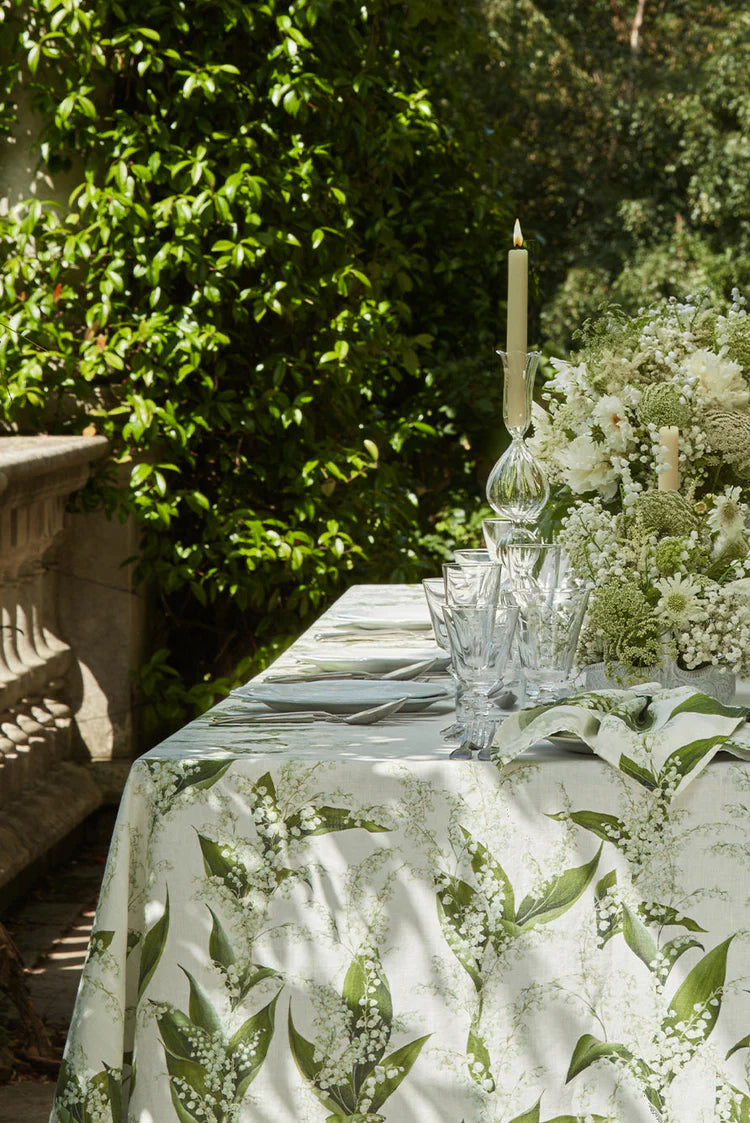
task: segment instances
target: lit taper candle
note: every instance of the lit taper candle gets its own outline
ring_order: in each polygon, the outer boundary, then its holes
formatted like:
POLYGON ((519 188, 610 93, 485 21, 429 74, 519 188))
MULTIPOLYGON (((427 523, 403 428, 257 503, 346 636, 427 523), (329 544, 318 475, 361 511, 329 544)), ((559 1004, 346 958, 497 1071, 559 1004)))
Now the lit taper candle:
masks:
POLYGON ((523 238, 518 218, 514 226, 513 247, 508 254, 507 338, 506 346, 508 357, 507 424, 513 428, 525 428, 529 420, 526 414, 525 373, 527 348, 528 312, 528 252, 523 246, 523 238))

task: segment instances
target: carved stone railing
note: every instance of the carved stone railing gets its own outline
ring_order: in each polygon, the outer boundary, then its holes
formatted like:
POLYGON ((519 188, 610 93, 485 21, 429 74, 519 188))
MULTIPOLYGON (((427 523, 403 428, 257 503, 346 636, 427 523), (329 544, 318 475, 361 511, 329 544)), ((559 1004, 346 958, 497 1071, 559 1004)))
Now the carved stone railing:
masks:
MULTIPOLYGON (((60 623, 60 596, 66 585, 57 565, 70 530, 65 510, 69 495, 87 481, 91 463, 107 455, 107 440, 97 437, 0 437, 0 891, 55 847, 102 802, 102 791, 92 775, 91 756, 77 730, 70 682, 80 678, 81 659, 85 658, 60 623)), ((77 516, 76 535, 85 530, 85 516, 77 516)), ((100 619, 102 642, 106 644, 107 617, 100 619)), ((88 610, 83 596, 75 608, 79 614, 88 610)))

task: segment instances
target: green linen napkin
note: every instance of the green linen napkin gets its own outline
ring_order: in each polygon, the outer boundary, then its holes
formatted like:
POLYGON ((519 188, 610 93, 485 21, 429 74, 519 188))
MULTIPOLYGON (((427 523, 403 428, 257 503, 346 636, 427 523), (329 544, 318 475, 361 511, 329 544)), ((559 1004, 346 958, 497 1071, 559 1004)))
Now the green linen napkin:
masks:
POLYGON ((692 782, 721 748, 743 759, 750 759, 750 738, 745 722, 750 712, 746 707, 725 705, 686 686, 664 690, 656 682, 621 690, 592 691, 569 697, 563 702, 528 708, 508 718, 498 729, 491 752, 493 761, 501 768, 535 743, 555 733, 571 734, 583 741, 593 752, 619 771, 668 800, 672 799, 692 782))

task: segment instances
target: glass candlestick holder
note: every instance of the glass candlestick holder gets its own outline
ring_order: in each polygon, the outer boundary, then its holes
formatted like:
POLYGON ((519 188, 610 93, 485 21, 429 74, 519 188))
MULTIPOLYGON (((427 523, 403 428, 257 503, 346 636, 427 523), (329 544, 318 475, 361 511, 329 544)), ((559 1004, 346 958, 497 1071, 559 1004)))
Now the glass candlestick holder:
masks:
POLYGON ((489 504, 500 517, 508 519, 515 528, 526 530, 538 522, 549 498, 549 486, 544 468, 528 449, 524 436, 530 424, 534 381, 540 356, 539 352, 498 352, 502 360, 504 375, 503 402, 503 415, 505 426, 511 438, 511 444, 494 466, 488 478, 486 492, 489 504))

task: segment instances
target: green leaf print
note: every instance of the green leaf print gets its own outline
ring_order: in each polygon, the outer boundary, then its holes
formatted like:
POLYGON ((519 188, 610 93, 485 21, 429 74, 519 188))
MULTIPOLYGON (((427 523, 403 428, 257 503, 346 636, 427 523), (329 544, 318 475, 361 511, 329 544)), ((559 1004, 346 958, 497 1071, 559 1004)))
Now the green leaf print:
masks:
POLYGON ((478 1026, 481 1018, 481 1003, 472 1021, 472 1025, 469 1031, 467 1046, 467 1065, 471 1078, 483 1091, 492 1092, 495 1088, 495 1081, 491 1071, 491 1059, 484 1041, 478 1030, 478 1026))
POLYGON ((722 992, 726 974, 726 964, 729 945, 734 937, 730 937, 705 955, 691 970, 669 1003, 669 1014, 663 1021, 664 1032, 679 1035, 693 1051, 710 1036, 720 1013, 722 992))
POLYGON ((566 1077, 566 1084, 591 1065, 602 1059, 612 1059, 619 1057, 629 1061, 634 1061, 632 1053, 622 1044, 601 1041, 589 1034, 585 1034, 579 1040, 575 1047, 566 1077))
POLYGON ((562 915, 580 898, 592 879, 597 868, 602 850, 601 844, 594 857, 587 863, 582 866, 570 869, 548 881, 538 896, 528 895, 520 904, 515 920, 522 929, 526 930, 540 923, 548 923, 562 915))
POLYGON ((681 713, 691 713, 706 714, 731 718, 735 717, 739 719, 747 716, 749 712, 746 707, 738 706, 728 706, 721 703, 705 694, 697 692, 678 704, 672 711, 667 720, 671 721, 675 716, 681 713))
POLYGON ((484 845, 472 836, 465 828, 461 827, 470 856, 472 869, 486 896, 494 900, 498 895, 503 903, 502 913, 507 920, 515 920, 515 908, 513 888, 503 868, 484 845))
POLYGON ((221 1033, 221 1022, 215 1009, 195 979, 184 967, 180 967, 188 980, 190 992, 188 1011, 190 1018, 194 1024, 200 1026, 207 1034, 221 1033))
MULTIPOLYGON (((583 1115, 567 1115, 557 1116, 546 1121, 546 1123, 590 1123, 608 1123, 608 1118, 599 1114, 586 1113, 583 1115)), ((540 1109, 541 1097, 536 1104, 529 1110, 509 1121, 509 1123, 541 1123, 540 1109)))
POLYGON ((146 934, 142 947, 139 972, 138 997, 140 1001, 157 967, 167 941, 169 930, 169 894, 167 886, 164 910, 161 917, 146 934))
POLYGON ((735 1052, 745 1048, 750 1048, 750 1034, 744 1037, 728 1050, 725 1059, 729 1059, 735 1052))
POLYGON ((540 1114, 541 1096, 532 1107, 516 1117, 508 1122, 510 1123, 540 1123, 540 1114))
POLYGON ((384 1058, 381 1066, 386 1075, 375 1079, 375 1090, 369 1107, 377 1111, 402 1082, 411 1070, 423 1047, 431 1035, 427 1034, 396 1050, 384 1058))
POLYGON ((188 764, 185 773, 185 780, 179 790, 184 790, 191 787, 201 790, 206 790, 216 784, 232 765, 233 761, 217 761, 207 760, 201 762, 188 764))
POLYGON ((340 831, 360 828, 372 833, 388 832, 391 828, 367 819, 360 818, 347 809, 324 806, 308 808, 295 812, 284 821, 290 832, 299 831, 301 835, 309 837, 340 831))
POLYGON ((58 1123, 92 1123, 96 1120, 118 1123, 122 1122, 122 1092, 120 1071, 107 1067, 87 1080, 80 1080, 68 1062, 63 1060, 60 1066, 56 1091, 55 1107, 58 1123))
POLYGON ((657 944, 650 931, 639 917, 623 904, 621 910, 622 922, 622 930, 625 941, 630 948, 647 967, 651 967, 659 952, 657 944))
POLYGON ((480 969, 481 961, 490 936, 486 923, 486 915, 479 902, 479 895, 474 888, 458 878, 450 877, 437 893, 437 905, 439 922, 449 947, 472 979, 477 989, 481 989, 482 981, 480 969))
POLYGON ((390 990, 377 951, 366 944, 352 962, 347 972, 342 989, 342 1011, 345 1015, 345 1026, 336 1020, 332 1038, 315 1046, 295 1028, 291 1006, 288 1017, 288 1030, 291 1053, 301 1074, 310 1084, 315 1095, 332 1114, 327 1122, 345 1120, 349 1123, 372 1123, 383 1118, 375 1113, 409 1073, 429 1035, 415 1040, 384 1056, 391 1035, 392 1013, 390 990))
POLYGON ((279 995, 277 994, 270 1003, 244 1023, 228 1041, 228 1054, 234 1063, 238 1083, 235 1096, 237 1100, 241 1099, 265 1060, 273 1033, 275 1016, 275 1008, 279 995))
POLYGON ((642 767, 624 754, 621 754, 618 764, 620 771, 634 779, 643 786, 652 791, 656 789, 658 785, 658 781, 651 771, 642 767))
POLYGON ((670 775, 675 770, 680 778, 687 776, 715 747, 724 743, 726 738, 723 734, 698 740, 682 746, 670 755, 665 762, 659 776, 659 785, 667 783, 673 788, 678 785, 670 775))
POLYGON ((189 973, 182 968, 190 984, 190 1016, 166 1004, 158 1004, 157 1024, 163 1043, 173 1105, 181 1123, 190 1123, 211 1118, 217 1123, 227 1123, 236 1116, 236 1108, 266 1057, 273 1030, 274 1010, 278 995, 263 1009, 248 1019, 228 1041, 215 1011, 189 973))
MULTIPOLYGON (((227 846, 217 843, 203 835, 198 834, 199 843, 203 858, 204 865, 207 875, 219 877, 226 882, 237 879, 238 864, 231 860, 231 852, 227 846)), ((243 872, 243 868, 238 868, 243 872)))
POLYGON ((679 936, 668 942, 659 949, 659 960, 658 973, 662 981, 666 980, 675 964, 684 953, 692 948, 697 948, 705 950, 703 945, 695 937, 679 936))
POLYGON ((672 926, 678 926, 694 932, 705 932, 706 930, 695 921, 681 914, 674 907, 658 905, 652 906, 644 904, 639 909, 640 914, 648 925, 657 925, 661 928, 672 926))
MULTIPOLYGON (((366 960, 355 957, 346 974, 342 991, 342 996, 352 1015, 354 1027, 358 1029, 364 1015, 366 1030, 366 1021, 369 1011, 374 1012, 387 1032, 383 1036, 382 1044, 373 1046, 368 1052, 371 1059, 378 1063, 383 1056, 391 1030, 393 1013, 390 991, 377 952, 368 953, 366 960)), ((359 1066, 355 1066, 355 1080, 357 1075, 357 1070, 359 1066)))
POLYGON ((231 973, 230 1005, 233 1010, 244 999, 253 987, 265 979, 280 975, 275 969, 256 964, 250 961, 238 960, 235 952, 218 918, 211 908, 207 906, 212 917, 212 926, 209 942, 209 954, 213 963, 221 970, 228 979, 231 973))
POLYGON ((623 848, 624 844, 629 840, 629 833, 621 820, 612 814, 586 810, 571 813, 565 812, 550 814, 546 817, 560 821, 570 821, 593 833, 604 841, 609 842, 619 848, 623 848))

